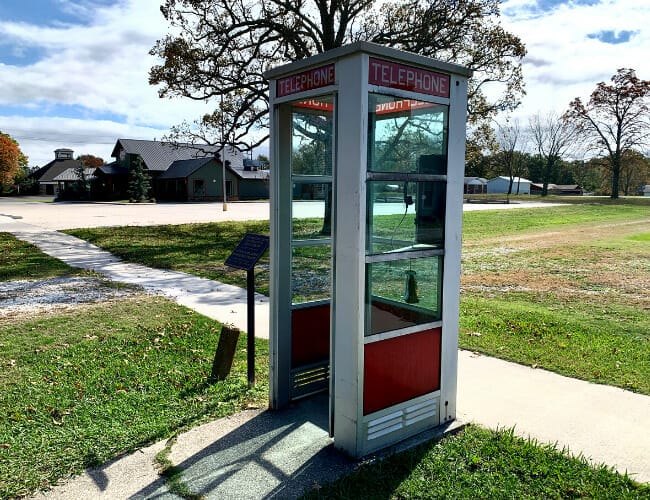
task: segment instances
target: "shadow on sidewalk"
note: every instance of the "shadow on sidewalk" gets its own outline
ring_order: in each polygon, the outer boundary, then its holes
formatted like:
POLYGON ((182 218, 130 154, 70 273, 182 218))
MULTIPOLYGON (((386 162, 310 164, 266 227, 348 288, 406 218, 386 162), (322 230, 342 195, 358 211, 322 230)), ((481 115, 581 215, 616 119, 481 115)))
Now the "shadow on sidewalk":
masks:
MULTIPOLYGON (((327 398, 323 396, 304 400, 288 409, 280 411, 266 410, 222 436, 213 439, 209 436, 201 443, 184 443, 182 435, 172 449, 171 460, 182 472, 183 481, 192 493, 220 499, 297 498, 310 488, 333 480, 353 470, 356 463, 333 448, 333 442, 327 431, 327 398)), ((169 493, 161 478, 130 498, 149 498, 167 497, 169 493)))

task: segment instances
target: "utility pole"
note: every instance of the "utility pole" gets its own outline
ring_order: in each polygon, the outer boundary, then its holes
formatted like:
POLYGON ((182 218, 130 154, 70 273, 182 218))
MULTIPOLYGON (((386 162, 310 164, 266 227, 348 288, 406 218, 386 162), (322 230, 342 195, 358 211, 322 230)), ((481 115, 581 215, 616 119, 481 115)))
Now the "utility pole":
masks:
POLYGON ((222 170, 222 185, 223 201, 222 210, 227 212, 227 208, 226 181, 226 160, 225 156, 226 150, 226 142, 224 130, 224 120, 223 97, 223 93, 221 96, 221 141, 222 145, 221 154, 222 170))

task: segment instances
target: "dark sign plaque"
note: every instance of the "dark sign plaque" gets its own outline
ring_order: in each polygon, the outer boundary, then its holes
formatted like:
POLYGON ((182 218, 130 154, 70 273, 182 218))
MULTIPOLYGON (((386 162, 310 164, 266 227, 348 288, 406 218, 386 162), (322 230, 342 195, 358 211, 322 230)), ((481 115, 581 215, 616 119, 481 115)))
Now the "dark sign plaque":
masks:
POLYGON ((255 313, 254 315, 255 303, 254 299, 255 291, 254 267, 269 246, 269 237, 262 235, 251 233, 246 233, 230 256, 226 259, 225 264, 228 266, 247 271, 247 322, 248 326, 247 339, 247 361, 248 381, 250 387, 255 383, 255 313))
POLYGON ((246 233, 243 238, 230 256, 226 259, 225 264, 228 266, 243 270, 249 271, 253 269, 257 262, 269 247, 269 237, 257 234, 246 233))

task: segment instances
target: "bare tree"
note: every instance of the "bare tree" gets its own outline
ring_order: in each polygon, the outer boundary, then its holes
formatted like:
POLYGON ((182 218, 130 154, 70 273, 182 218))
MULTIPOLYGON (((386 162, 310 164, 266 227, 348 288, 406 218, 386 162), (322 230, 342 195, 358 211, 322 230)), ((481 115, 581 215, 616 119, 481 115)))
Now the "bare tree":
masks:
POLYGON ((567 121, 575 124, 584 140, 588 141, 591 150, 595 153, 603 154, 607 160, 607 165, 611 175, 611 198, 615 199, 619 197, 619 188, 623 156, 625 152, 634 149, 641 149, 648 144, 650 133, 650 113, 648 100, 650 96, 650 81, 639 79, 633 69, 621 68, 611 79, 612 84, 598 83, 585 106, 579 97, 573 100, 564 116, 567 121))
POLYGON ((170 140, 215 143, 214 137, 227 137, 229 144, 245 150, 260 145, 267 137, 265 133, 251 143, 250 132, 268 127, 268 88, 262 73, 274 66, 301 59, 359 40, 370 41, 447 61, 464 64, 476 72, 469 89, 470 123, 476 123, 501 111, 516 108, 523 91, 521 61, 527 51, 519 38, 503 29, 499 23, 499 0, 403 0, 378 3, 372 0, 165 0, 161 12, 174 28, 175 34, 158 41, 150 52, 163 60, 151 69, 149 82, 159 86, 160 97, 184 96, 194 100, 209 101, 219 97, 214 112, 206 114, 194 123, 183 123, 171 131, 170 140), (490 100, 484 90, 488 86, 499 88, 499 92, 491 92, 496 98, 490 100), (223 125, 226 133, 218 133, 223 125))
MULTIPOLYGON (((516 178, 521 178, 526 168, 525 155, 521 152, 526 149, 527 138, 525 132, 522 128, 518 119, 512 121, 497 125, 496 139, 498 144, 498 152, 495 156, 496 161, 503 173, 509 177, 509 185, 507 195, 512 194, 513 185, 516 178)), ((520 184, 518 181, 517 186, 517 194, 519 194, 519 188, 520 184)))
POLYGON ((573 123, 564 119, 554 112, 550 112, 544 115, 538 112, 529 119, 530 137, 537 154, 543 162, 542 175, 542 196, 548 195, 548 186, 549 180, 554 171, 561 163, 564 156, 569 154, 575 147, 575 142, 577 134, 577 130, 573 123))

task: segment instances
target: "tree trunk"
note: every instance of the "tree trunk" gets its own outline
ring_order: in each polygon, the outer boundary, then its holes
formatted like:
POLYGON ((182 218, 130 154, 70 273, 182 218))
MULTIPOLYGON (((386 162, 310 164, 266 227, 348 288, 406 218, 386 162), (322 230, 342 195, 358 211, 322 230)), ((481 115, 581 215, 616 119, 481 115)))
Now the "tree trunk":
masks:
POLYGON ((613 157, 612 168, 612 182, 611 199, 618 199, 619 197, 620 174, 621 168, 621 154, 618 146, 613 157))
POLYGON ((543 184, 541 196, 544 197, 548 195, 548 185, 552 167, 554 165, 549 161, 547 160, 545 167, 544 165, 543 173, 542 178, 543 176, 542 182, 543 184))
POLYGON ((619 199, 619 193, 620 171, 620 165, 615 165, 613 169, 612 176, 612 186, 611 199, 619 199))
POLYGON ((324 209, 323 225, 320 232, 320 235, 331 236, 332 216, 332 185, 328 183, 326 190, 324 209))

